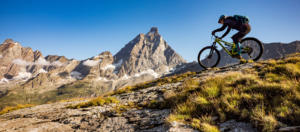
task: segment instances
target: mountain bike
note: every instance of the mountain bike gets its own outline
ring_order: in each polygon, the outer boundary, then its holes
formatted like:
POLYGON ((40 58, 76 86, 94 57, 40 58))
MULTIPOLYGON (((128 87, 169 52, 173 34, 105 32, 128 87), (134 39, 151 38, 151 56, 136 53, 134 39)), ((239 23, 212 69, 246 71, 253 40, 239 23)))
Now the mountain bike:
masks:
MULTIPOLYGON (((220 52, 217 48, 217 45, 215 44, 219 44, 225 52, 226 53, 233 58, 234 58, 234 53, 233 49, 235 48, 235 44, 233 43, 227 42, 223 40, 216 36, 214 36, 215 40, 213 42, 211 46, 203 47, 205 48, 201 49, 198 55, 198 58, 197 58, 199 65, 205 69, 210 68, 216 67, 219 63, 221 56, 220 57, 220 52)), ((263 47, 263 43, 262 45, 261 41, 256 38, 252 37, 248 37, 243 39, 242 39, 240 43, 241 56, 245 59, 247 60, 251 60, 255 61, 259 60, 263 53, 264 48, 263 47)))

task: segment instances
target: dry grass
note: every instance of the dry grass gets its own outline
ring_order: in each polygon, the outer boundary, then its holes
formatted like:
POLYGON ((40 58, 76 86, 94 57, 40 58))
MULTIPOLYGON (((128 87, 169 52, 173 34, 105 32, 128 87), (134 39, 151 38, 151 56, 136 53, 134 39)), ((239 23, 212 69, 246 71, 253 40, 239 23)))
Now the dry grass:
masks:
POLYGON ((137 105, 135 104, 137 103, 131 102, 126 103, 128 104, 117 105, 114 107, 114 111, 118 113, 118 114, 122 114, 124 112, 129 111, 127 110, 134 108, 141 109, 143 108, 137 105))
POLYGON ((288 125, 295 125, 300 124, 300 59, 299 55, 279 60, 270 60, 257 63, 254 68, 247 70, 252 72, 247 73, 245 69, 243 73, 234 72, 218 76, 215 76, 203 81, 196 79, 190 79, 185 81, 181 90, 167 95, 172 98, 174 106, 172 106, 173 111, 168 118, 168 122, 177 121, 186 123, 201 131, 206 131, 212 129, 208 131, 214 131, 214 127, 215 121, 212 120, 212 117, 218 117, 216 122, 222 122, 230 119, 243 120, 247 122, 250 120, 252 124, 258 127, 262 131, 274 131, 278 126, 278 121, 288 125))
POLYGON ((0 111, 0 115, 13 111, 20 109, 22 109, 34 106, 35 105, 29 104, 19 104, 15 106, 8 106, 3 109, 0 111))
POLYGON ((87 100, 87 98, 73 98, 69 99, 65 99, 58 101, 61 102, 68 102, 81 101, 87 100))
POLYGON ((80 103, 75 105, 68 106, 67 108, 76 109, 89 107, 94 106, 101 106, 112 103, 119 103, 119 101, 114 97, 98 97, 96 98, 91 100, 87 102, 80 103))

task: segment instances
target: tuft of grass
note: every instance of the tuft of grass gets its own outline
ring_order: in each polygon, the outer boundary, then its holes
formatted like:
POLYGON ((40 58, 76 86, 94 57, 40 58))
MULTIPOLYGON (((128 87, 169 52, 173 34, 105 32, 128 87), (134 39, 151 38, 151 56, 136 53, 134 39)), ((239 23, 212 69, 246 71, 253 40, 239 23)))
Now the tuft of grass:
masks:
POLYGON ((200 96, 196 96, 194 100, 195 103, 201 105, 209 105, 210 102, 204 97, 200 96))
POLYGON ((254 109, 252 111, 251 120, 255 126, 256 126, 262 129, 262 131, 266 132, 270 132, 274 131, 276 127, 278 124, 278 123, 275 117, 271 114, 266 115, 265 110, 263 106, 264 105, 260 106, 262 107, 258 106, 254 109))
POLYGON ((166 118, 167 122, 179 121, 183 121, 191 118, 191 116, 190 115, 176 114, 171 114, 166 118))
POLYGON ((200 81, 197 79, 189 79, 185 80, 182 84, 182 85, 185 89, 185 91, 189 91, 194 90, 198 88, 199 88, 200 81))
POLYGON ((67 106, 67 108, 76 109, 89 107, 94 106, 101 106, 112 103, 119 103, 119 101, 114 97, 104 97, 106 98, 101 97, 97 97, 97 98, 91 100, 87 102, 80 103, 75 105, 67 106))
POLYGON ((163 109, 170 108, 171 107, 171 103, 168 103, 170 102, 163 100, 165 101, 152 100, 148 103, 144 104, 143 108, 144 107, 145 107, 153 109, 163 109))
POLYGON ((29 104, 19 104, 15 106, 8 106, 3 109, 0 111, 0 115, 13 111, 20 109, 22 109, 34 106, 35 105, 29 104))
POLYGON ((133 102, 129 102, 126 104, 118 105, 114 107, 114 112, 115 110, 118 114, 122 114, 122 113, 127 111, 128 110, 133 108, 142 109, 142 107, 135 105, 137 104, 133 102))
POLYGON ((285 76, 282 76, 277 74, 271 73, 266 73, 264 76, 265 80, 267 81, 274 82, 278 83, 283 82, 289 79, 285 76))
POLYGON ((300 70, 296 64, 293 64, 290 63, 286 64, 282 64, 275 66, 274 70, 270 72, 272 72, 277 73, 283 75, 284 75, 291 78, 298 77, 296 78, 300 77, 300 70))
POLYGON ((68 102, 81 101, 86 100, 86 98, 73 98, 69 99, 63 99, 58 102, 68 102))
POLYGON ((200 128, 199 130, 205 132, 220 132, 218 128, 218 127, 215 126, 207 123, 201 123, 200 128))
POLYGON ((291 57, 289 57, 285 59, 286 64, 287 63, 291 63, 295 64, 299 62, 300 62, 300 58, 295 56, 291 57))
POLYGON ((203 132, 219 132, 219 131, 218 127, 215 126, 207 122, 202 122, 201 119, 195 119, 195 117, 192 121, 191 126, 194 128, 203 132))
POLYGON ((282 117, 283 118, 288 116, 292 111, 289 107, 285 106, 280 106, 275 108, 275 112, 278 113, 278 117, 282 117))

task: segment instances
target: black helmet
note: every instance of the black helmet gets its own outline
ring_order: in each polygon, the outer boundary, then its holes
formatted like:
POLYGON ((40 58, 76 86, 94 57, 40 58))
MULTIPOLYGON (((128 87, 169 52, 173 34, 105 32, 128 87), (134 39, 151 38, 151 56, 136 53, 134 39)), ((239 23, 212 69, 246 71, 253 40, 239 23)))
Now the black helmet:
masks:
POLYGON ((221 15, 219 18, 218 22, 219 22, 224 19, 225 19, 225 15, 221 15))

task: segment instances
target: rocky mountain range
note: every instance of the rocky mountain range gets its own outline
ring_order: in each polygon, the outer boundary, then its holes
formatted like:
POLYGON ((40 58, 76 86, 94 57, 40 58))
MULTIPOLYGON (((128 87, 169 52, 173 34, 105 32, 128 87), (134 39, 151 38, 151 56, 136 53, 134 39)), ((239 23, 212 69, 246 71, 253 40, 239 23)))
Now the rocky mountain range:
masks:
POLYGON ((132 85, 157 78, 176 70, 180 66, 186 62, 183 58, 174 51, 166 42, 159 33, 157 28, 153 27, 148 33, 144 34, 142 33, 138 35, 131 41, 114 56, 108 51, 101 53, 98 55, 81 61, 67 58, 63 56, 49 55, 44 57, 40 51, 34 51, 28 47, 23 47, 18 42, 14 42, 12 39, 8 39, 0 45, 0 97, 5 96, 14 96, 10 94, 24 93, 31 94, 37 93, 42 94, 46 92, 54 92, 62 94, 64 92, 57 92, 76 87, 79 85, 83 85, 91 90, 90 94, 69 95, 72 96, 94 96, 123 87, 127 85, 132 85))

